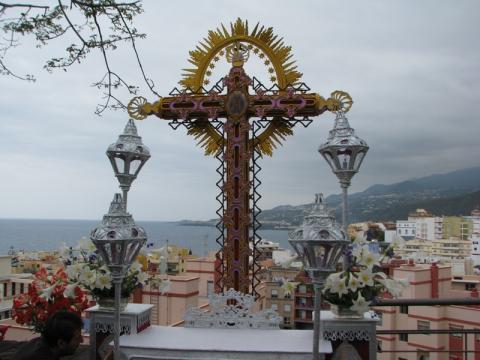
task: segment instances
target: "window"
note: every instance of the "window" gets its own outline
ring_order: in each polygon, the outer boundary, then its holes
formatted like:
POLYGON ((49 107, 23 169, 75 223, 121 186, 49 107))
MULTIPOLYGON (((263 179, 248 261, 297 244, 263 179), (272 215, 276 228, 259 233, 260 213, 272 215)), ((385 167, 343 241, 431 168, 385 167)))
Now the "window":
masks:
POLYGON ((417 329, 420 330, 430 330, 430 323, 431 322, 427 321, 418 320, 417 323, 417 329))
POLYGON ((465 286, 465 290, 470 291, 475 290, 476 287, 474 283, 466 283, 465 286))
POLYGON ((399 334, 399 340, 404 342, 408 342, 408 334, 399 334))
POLYGON ((7 295, 7 283, 3 283, 3 296, 6 297, 7 295))
POLYGON ((291 299, 291 294, 292 293, 288 292, 284 294, 284 298, 287 299, 291 299))
MULTIPOLYGON (((451 331, 456 330, 463 330, 463 327, 454 325, 450 325, 449 328, 451 331)), ((457 333, 453 332, 449 334, 451 335, 449 336, 457 338, 463 338, 463 334, 461 333, 457 333)))
POLYGON ((300 285, 299 288, 299 292, 302 293, 306 293, 306 285, 300 285))
POLYGON ((276 304, 271 304, 271 309, 275 311, 279 310, 278 309, 278 305, 276 304))
POLYGON ((285 325, 289 325, 291 323, 290 318, 291 317, 285 317, 283 318, 284 322, 285 325))
POLYGON ((274 299, 278 298, 278 290, 276 289, 272 289, 271 292, 271 298, 274 299))
POLYGON ((284 304, 284 312, 290 312, 291 310, 291 305, 289 304, 284 304))
POLYGON ((214 282, 210 280, 208 281, 207 282, 207 295, 210 295, 214 293, 214 282))
POLYGON ((417 353, 417 359, 420 360, 429 360, 429 352, 421 351, 419 350, 417 353))
POLYGON ((16 283, 13 282, 11 285, 11 295, 14 296, 16 295, 16 283))
POLYGON ((20 292, 22 295, 25 291, 23 290, 25 290, 24 287, 24 283, 20 283, 20 292))
POLYGON ((403 314, 408 314, 408 305, 400 305, 400 313, 403 314))

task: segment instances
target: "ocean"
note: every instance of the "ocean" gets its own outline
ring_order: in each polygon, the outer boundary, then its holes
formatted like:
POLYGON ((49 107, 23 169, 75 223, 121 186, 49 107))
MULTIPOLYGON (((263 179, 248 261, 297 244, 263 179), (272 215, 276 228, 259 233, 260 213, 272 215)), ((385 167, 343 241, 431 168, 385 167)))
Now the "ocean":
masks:
MULTIPOLYGON (((57 250, 64 241, 67 246, 75 246, 81 237, 89 237, 91 230, 98 226, 99 221, 89 220, 46 220, 24 219, 0 219, 0 255, 6 255, 11 247, 15 250, 35 251, 42 250, 57 250)), ((215 240, 218 235, 217 228, 208 226, 187 226, 174 222, 148 222, 138 221, 136 222, 146 230, 148 237, 148 242, 152 242, 156 248, 166 245, 167 241, 171 245, 175 245, 190 248, 195 255, 204 256, 210 251, 219 249, 215 240)), ((281 248, 291 249, 288 240, 288 230, 260 230, 259 235, 267 240, 280 243, 281 248)))

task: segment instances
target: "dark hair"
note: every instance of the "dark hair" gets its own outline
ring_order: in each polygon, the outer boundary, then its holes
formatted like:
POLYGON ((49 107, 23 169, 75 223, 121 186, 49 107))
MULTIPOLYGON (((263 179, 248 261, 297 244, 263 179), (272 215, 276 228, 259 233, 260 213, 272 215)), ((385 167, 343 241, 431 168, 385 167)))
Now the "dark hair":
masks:
POLYGON ((43 337, 49 346, 53 347, 57 345, 59 339, 61 339, 68 342, 72 339, 76 330, 82 329, 83 325, 83 322, 79 315, 72 312, 63 311, 59 311, 47 320, 45 327, 42 333, 43 337))

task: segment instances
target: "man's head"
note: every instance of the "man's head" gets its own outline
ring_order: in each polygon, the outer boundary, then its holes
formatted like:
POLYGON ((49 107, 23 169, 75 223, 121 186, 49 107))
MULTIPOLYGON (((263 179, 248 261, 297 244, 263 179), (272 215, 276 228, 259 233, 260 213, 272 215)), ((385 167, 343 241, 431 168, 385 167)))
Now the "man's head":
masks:
POLYGON ((83 323, 81 319, 77 314, 71 312, 61 311, 56 313, 46 321, 45 330, 41 333, 50 348, 60 356, 70 355, 73 354, 83 340, 81 333, 83 323))

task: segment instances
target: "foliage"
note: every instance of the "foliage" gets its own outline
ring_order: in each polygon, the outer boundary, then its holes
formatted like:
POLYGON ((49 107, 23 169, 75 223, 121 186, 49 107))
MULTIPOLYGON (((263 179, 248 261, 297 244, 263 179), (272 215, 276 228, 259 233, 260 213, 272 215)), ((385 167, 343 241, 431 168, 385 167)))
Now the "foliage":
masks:
POLYGON ((327 278, 323 292, 324 299, 333 304, 343 307, 347 307, 354 311, 363 312, 367 310, 370 304, 374 303, 380 294, 384 293, 388 293, 394 297, 400 296, 403 289, 407 286, 408 282, 401 280, 395 280, 387 277, 380 267, 383 261, 394 256, 394 250, 402 245, 399 237, 388 246, 382 254, 369 250, 369 244, 362 239, 358 239, 354 242, 353 249, 347 256, 349 257, 349 267, 343 271, 332 274, 327 278))
POLYGON ((14 298, 13 305, 13 319, 18 323, 24 325, 32 326, 35 332, 41 332, 43 330, 47 319, 58 311, 68 311, 76 313, 80 315, 82 311, 88 307, 88 301, 85 292, 77 285, 73 284, 69 284, 67 275, 63 269, 59 269, 54 275, 49 275, 46 269, 42 267, 35 275, 35 279, 29 286, 28 291, 14 298))
MULTIPOLYGON (((61 255, 66 266, 66 272, 68 277, 68 281, 79 285, 90 292, 92 296, 96 299, 103 297, 114 297, 114 288, 111 273, 98 254, 94 244, 89 240, 85 239, 80 241, 76 249, 64 247, 61 251, 61 255)), ((136 288, 143 286, 149 281, 148 275, 143 271, 142 266, 139 261, 134 261, 123 280, 121 293, 123 297, 129 297, 136 288)))
POLYGON ((96 113, 100 114, 107 108, 125 108, 114 92, 121 87, 126 88, 130 94, 136 94, 137 86, 128 83, 113 69, 110 59, 110 52, 117 49, 120 45, 126 43, 131 45, 143 79, 151 91, 155 93, 152 81, 146 77, 136 47, 135 40, 145 38, 145 34, 139 32, 133 25, 133 19, 143 11, 140 1, 92 0, 70 0, 67 5, 64 1, 58 0, 57 5, 53 6, 48 1, 44 5, 38 2, 22 3, 0 1, 0 28, 5 35, 0 38, 0 74, 11 76, 24 80, 35 81, 33 74, 19 75, 7 64, 7 53, 20 44, 20 38, 29 35, 33 36, 38 48, 53 42, 63 41, 66 53, 62 56, 49 58, 43 68, 50 72, 55 69, 67 70, 71 65, 82 62, 92 51, 99 51, 103 59, 105 70, 105 74, 92 85, 103 91, 105 101, 97 106, 96 113))

